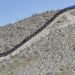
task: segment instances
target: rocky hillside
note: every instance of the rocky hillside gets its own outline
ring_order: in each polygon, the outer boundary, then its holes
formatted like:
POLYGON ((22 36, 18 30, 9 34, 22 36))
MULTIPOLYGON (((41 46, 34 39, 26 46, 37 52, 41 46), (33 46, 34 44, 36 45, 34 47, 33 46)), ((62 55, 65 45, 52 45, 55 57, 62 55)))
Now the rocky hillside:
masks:
POLYGON ((7 51, 14 47, 16 45, 20 43, 21 41, 34 32, 38 29, 48 20, 57 12, 55 11, 49 11, 39 14, 31 15, 33 16, 19 21, 13 24, 9 24, 3 27, 0 27, 0 53, 7 51))
MULTIPOLYGON (((22 46, 11 54, 5 57, 0 57, 0 75, 75 75, 75 9, 65 12, 57 17, 56 19, 43 30, 34 37, 31 39, 26 43, 22 46), (18 49, 20 51, 17 54, 18 49)), ((44 18, 46 17, 42 18, 44 19, 43 24, 46 20, 46 19, 47 19, 51 18, 49 17, 44 18)), ((7 28, 9 28, 12 26, 7 26, 7 28)), ((51 16, 50 12, 48 15, 50 14, 51 16)), ((34 26, 36 27, 35 24, 34 26)), ((41 23, 41 20, 40 21, 41 23)))

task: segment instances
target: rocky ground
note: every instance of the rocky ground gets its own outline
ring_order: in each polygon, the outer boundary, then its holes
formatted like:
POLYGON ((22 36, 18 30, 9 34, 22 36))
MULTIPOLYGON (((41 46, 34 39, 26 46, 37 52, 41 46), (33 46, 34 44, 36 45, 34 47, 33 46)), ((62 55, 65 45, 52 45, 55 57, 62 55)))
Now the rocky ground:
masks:
POLYGON ((20 43, 21 41, 34 32, 38 29, 48 20, 57 12, 55 11, 49 11, 39 14, 31 15, 33 16, 19 21, 13 24, 11 24, 11 23, 3 27, 0 27, 0 44, 1 42, 0 47, 0 53, 7 51, 12 48, 16 45, 20 43))
POLYGON ((5 59, 2 61, 0 61, 0 75, 75 75, 75 17, 74 13, 75 11, 74 9, 71 11, 66 12, 59 16, 47 27, 41 32, 29 41, 27 42, 29 43, 25 44, 25 47, 21 48, 20 53, 15 54, 17 55, 12 56, 12 54, 10 54, 10 58, 8 59, 7 60, 5 56, 5 59), (38 39, 36 38, 41 37, 38 39), (29 44, 31 45, 28 45, 29 44))

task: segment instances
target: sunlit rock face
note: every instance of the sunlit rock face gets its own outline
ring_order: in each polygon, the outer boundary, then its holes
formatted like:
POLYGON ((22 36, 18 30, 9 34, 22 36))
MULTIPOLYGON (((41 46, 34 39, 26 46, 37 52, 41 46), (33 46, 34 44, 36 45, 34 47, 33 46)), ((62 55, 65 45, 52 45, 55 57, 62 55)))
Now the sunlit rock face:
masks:
MULTIPOLYGON (((0 62, 0 74, 3 75, 75 75, 75 15, 73 15, 73 14, 75 10, 74 9, 69 11, 68 11, 60 15, 48 26, 42 31, 29 41, 23 46, 21 48, 20 52, 15 55, 10 54, 10 55, 9 59, 6 59, 6 56, 4 60, 0 62)), ((18 50, 14 51, 17 52, 17 51, 18 50)))

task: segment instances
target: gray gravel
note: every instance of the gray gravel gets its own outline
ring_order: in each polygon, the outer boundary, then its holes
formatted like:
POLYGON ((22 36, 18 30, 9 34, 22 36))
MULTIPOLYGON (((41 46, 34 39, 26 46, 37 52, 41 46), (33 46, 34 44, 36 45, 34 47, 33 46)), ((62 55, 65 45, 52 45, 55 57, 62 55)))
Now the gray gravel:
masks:
POLYGON ((56 11, 51 12, 53 11, 49 11, 39 14, 32 15, 31 17, 21 20, 13 24, 11 24, 11 23, 3 27, 0 27, 0 53, 7 51, 12 48, 16 45, 18 44, 24 39, 28 36, 33 33, 42 26, 43 26, 44 23, 53 16, 56 12, 56 11))
POLYGON ((32 43, 30 46, 26 46, 23 50, 20 51, 20 53, 14 56, 11 55, 9 60, 4 60, 0 62, 0 75, 75 75, 75 24, 74 19, 75 21, 75 16, 73 15, 69 12, 68 13, 64 13, 66 14, 58 20, 60 20, 59 22, 57 21, 54 23, 53 23, 52 27, 51 24, 48 29, 49 29, 49 30, 49 34, 44 37, 40 38, 40 40, 36 40, 38 41, 32 43), (51 28, 50 30, 49 28, 51 28), (64 17, 64 20, 63 18, 64 17))

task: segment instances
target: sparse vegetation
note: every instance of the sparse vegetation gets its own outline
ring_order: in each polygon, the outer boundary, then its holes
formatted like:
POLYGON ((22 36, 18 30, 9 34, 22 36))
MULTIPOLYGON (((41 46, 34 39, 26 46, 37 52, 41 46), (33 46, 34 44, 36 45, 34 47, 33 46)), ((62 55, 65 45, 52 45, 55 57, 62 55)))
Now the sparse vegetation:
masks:
MULTIPOLYGON (((27 45, 27 43, 20 47, 20 52, 18 53, 15 51, 17 53, 15 56, 14 53, 9 56, 10 58, 3 60, 0 64, 0 74, 3 75, 75 75, 74 73, 75 71, 75 54, 74 50, 75 46, 75 24, 72 20, 71 23, 73 24, 70 24, 70 20, 68 21, 69 18, 65 16, 63 19, 63 17, 59 17, 60 19, 60 21, 55 21, 53 24, 46 28, 46 32, 44 31, 43 31, 39 33, 43 36, 39 37, 38 35, 36 36, 30 40, 27 45), (41 39, 34 40, 36 39, 33 39, 38 37, 37 36, 41 39), (43 35, 47 33, 48 31, 48 34, 44 36, 43 35), (25 47, 23 46, 25 45, 25 47), (33 40, 35 41, 32 41, 33 40)), ((39 28, 49 19, 51 14, 48 12, 38 15, 35 15, 25 20, 15 23, 15 25, 3 27, 0 30, 0 31, 4 31, 0 33, 1 41, 0 39, 1 46, 0 47, 2 51, 2 47, 1 47, 2 45, 4 50, 10 48, 11 45, 12 47, 18 43, 22 41, 21 40, 25 38, 29 35, 34 32, 39 28), (4 48, 5 46, 5 49, 4 48)), ((73 18, 74 20, 73 16, 69 16, 73 18)))
POLYGON ((61 67, 59 72, 58 72, 53 75, 73 75, 72 69, 71 69, 70 65, 65 65, 61 67), (62 70, 61 71, 61 69, 62 69, 62 70))

